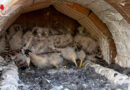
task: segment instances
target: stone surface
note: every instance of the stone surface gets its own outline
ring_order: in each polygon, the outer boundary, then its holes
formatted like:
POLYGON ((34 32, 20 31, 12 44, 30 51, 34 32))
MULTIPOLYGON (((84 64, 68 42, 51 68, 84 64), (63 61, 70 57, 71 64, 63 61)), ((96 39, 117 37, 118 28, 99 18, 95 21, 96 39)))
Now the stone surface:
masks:
MULTIPOLYGON (((82 4, 88 1, 85 0, 83 0, 79 3, 81 4, 85 7, 89 8, 104 22, 107 26, 112 34, 115 44, 116 44, 117 52, 118 62, 125 62, 121 64, 122 63, 116 63, 122 66, 123 67, 130 67, 130 63, 129 65, 127 64, 126 66, 126 63, 129 63, 128 58, 130 53, 129 49, 130 47, 129 43, 130 41, 129 37, 130 39, 130 35, 128 35, 130 31, 130 24, 128 24, 126 20, 122 17, 120 13, 110 5, 103 0, 96 0, 91 3, 90 3, 86 5, 82 4), (118 57, 118 56, 122 56, 122 58, 118 57)), ((78 3, 80 2, 74 1, 72 2, 78 3)), ((112 1, 115 2, 117 1, 112 1)))
POLYGON ((128 21, 126 22, 130 23, 130 9, 129 11, 130 7, 130 0, 104 0, 107 1, 109 3, 121 13, 122 16, 123 14, 123 17, 128 21))

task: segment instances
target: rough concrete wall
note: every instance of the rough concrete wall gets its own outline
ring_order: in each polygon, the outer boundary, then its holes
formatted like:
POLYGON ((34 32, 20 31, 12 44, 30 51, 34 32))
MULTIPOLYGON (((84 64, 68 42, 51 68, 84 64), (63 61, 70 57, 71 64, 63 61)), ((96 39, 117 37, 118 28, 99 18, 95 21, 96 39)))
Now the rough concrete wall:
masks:
POLYGON ((110 57, 110 53, 109 44, 107 38, 103 37, 102 36, 99 40, 100 47, 104 58, 107 62, 107 63, 111 64, 112 63, 110 59, 112 59, 110 57))
POLYGON ((115 10, 118 10, 121 14, 127 21, 130 25, 130 0, 104 0, 106 1, 110 4, 115 8, 117 9, 115 10))
POLYGON ((70 0, 73 2, 78 3, 84 6, 85 7, 89 8, 107 25, 109 29, 113 36, 113 38, 115 42, 117 50, 116 64, 117 62, 120 66, 125 67, 130 67, 130 55, 129 57, 130 53, 130 26, 126 21, 120 14, 120 13, 107 3, 103 0, 70 0))
POLYGON ((5 8, 6 14, 5 15, 1 15, 0 13, 0 34, 7 29, 10 25, 11 24, 15 21, 15 20, 21 13, 23 9, 32 4, 33 3, 30 3, 31 0, 30 1, 26 0, 15 0, 17 2, 14 2, 14 0, 12 0, 12 3, 10 0, 11 4, 10 2, 9 4, 6 8, 5 6, 6 10, 5 8))

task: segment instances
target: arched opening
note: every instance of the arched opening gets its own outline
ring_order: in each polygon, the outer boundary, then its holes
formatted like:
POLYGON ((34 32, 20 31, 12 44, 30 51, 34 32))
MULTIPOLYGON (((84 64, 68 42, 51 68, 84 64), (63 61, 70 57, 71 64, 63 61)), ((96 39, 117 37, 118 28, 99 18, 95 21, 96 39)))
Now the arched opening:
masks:
MULTIPOLYGON (((98 1, 91 0, 93 1, 83 1, 85 2, 71 1, 76 3, 65 2, 63 1, 53 1, 49 0, 45 1, 36 1, 36 2, 33 0, 33 5, 31 1, 30 1, 32 5, 30 6, 25 4, 25 2, 20 1, 26 5, 24 6, 28 6, 30 7, 23 8, 21 4, 19 3, 21 6, 16 7, 18 8, 11 7, 13 12, 16 9, 17 12, 15 14, 10 11, 9 15, 11 15, 5 19, 4 17, 3 19, 4 21, 1 28, 2 32, 5 28, 5 31, 12 23, 16 24, 19 23, 23 25, 24 27, 28 27, 27 30, 30 27, 35 26, 44 26, 45 23, 48 25, 51 23, 51 24, 53 28, 53 22, 48 22, 44 22, 45 19, 49 19, 44 17, 45 15, 40 15, 44 10, 39 11, 39 9, 45 8, 50 6, 51 5, 58 11, 67 16, 67 18, 71 18, 68 20, 64 22, 67 22, 70 24, 66 24, 66 26, 72 29, 73 29, 77 28, 79 24, 84 27, 85 27, 85 29, 90 35, 99 45, 101 49, 103 55, 103 59, 108 63, 110 64, 115 63, 123 67, 129 67, 129 51, 126 50, 129 49, 129 43, 127 46, 126 42, 129 36, 127 37, 122 37, 127 34, 125 33, 128 32, 127 35, 129 34, 128 29, 129 31, 129 26, 127 22, 123 18, 120 14, 107 3, 103 0, 102 2, 102 0, 98 2, 98 1), (121 33, 121 29, 122 31, 123 29, 127 30, 123 33, 121 33), (19 17, 18 17, 21 13, 25 13, 19 17), (108 13, 113 13, 116 15, 112 15, 108 13), (41 21, 38 20, 43 20, 42 24, 41 21), (70 19, 75 19, 71 21, 70 19), (120 38, 121 36, 121 40, 120 38), (124 62, 123 60, 124 58, 124 62)), ((97 66, 92 65, 94 66, 91 67, 97 68, 95 71, 106 77, 111 80, 115 80, 116 83, 118 83, 118 79, 120 82, 120 74, 114 73, 116 72, 109 72, 113 75, 112 76, 111 78, 108 74, 104 74, 105 70, 97 66), (114 79, 116 75, 119 75, 119 78, 114 79)), ((51 20, 54 17, 49 15, 48 12, 45 14, 48 14, 51 20)), ((124 79, 124 75, 122 80, 128 79, 127 75, 124 79)), ((64 28, 67 30, 67 29, 72 33, 68 28, 64 28)), ((54 27, 56 26, 55 24, 54 27)))
MULTIPOLYGON (((60 2, 56 2, 54 3, 53 4, 53 5, 56 9, 57 10, 62 13, 77 21, 84 27, 86 28, 93 38, 99 42, 101 50, 102 50, 102 52, 104 59, 105 60, 110 64, 115 62, 114 60, 116 56, 116 49, 114 41, 111 33, 107 27, 93 12, 89 9, 85 8, 82 6, 78 4, 75 3, 71 4, 73 3, 60 2)), ((43 1, 45 2, 40 2, 39 4, 39 2, 31 6, 27 9, 24 10, 24 12, 26 12, 33 11, 33 10, 41 8, 40 6, 42 6, 42 8, 50 6, 52 4, 48 1, 43 1)))

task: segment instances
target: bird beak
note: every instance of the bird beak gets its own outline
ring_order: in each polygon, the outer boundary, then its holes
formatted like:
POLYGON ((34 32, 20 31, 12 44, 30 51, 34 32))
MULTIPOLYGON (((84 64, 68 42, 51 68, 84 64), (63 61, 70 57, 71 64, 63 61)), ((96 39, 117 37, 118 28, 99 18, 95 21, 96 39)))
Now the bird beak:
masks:
POLYGON ((54 66, 58 69, 60 67, 57 65, 54 66))
POLYGON ((79 66, 81 69, 83 62, 83 60, 80 60, 80 64, 79 66))
POLYGON ((76 60, 75 59, 74 63, 77 68, 78 66, 76 60))
POLYGON ((63 66, 62 68, 67 68, 67 66, 63 66))
POLYGON ((27 57, 26 61, 28 68, 30 65, 30 58, 27 57))

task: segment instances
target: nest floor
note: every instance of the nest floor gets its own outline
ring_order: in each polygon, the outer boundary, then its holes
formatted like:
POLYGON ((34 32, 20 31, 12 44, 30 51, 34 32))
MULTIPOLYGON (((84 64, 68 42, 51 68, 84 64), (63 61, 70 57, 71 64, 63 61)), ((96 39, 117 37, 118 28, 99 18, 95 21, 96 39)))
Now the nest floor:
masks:
POLYGON ((125 85, 116 85, 112 83, 109 82, 105 77, 98 74, 97 74, 93 68, 88 66, 89 67, 78 69, 74 67, 72 68, 61 69, 63 68, 57 69, 51 69, 51 68, 43 70, 44 69, 38 69, 32 66, 30 71, 27 71, 19 70, 19 74, 21 82, 22 85, 18 88, 21 90, 127 90, 127 86, 125 85), (25 84, 22 84, 23 83, 25 84))

